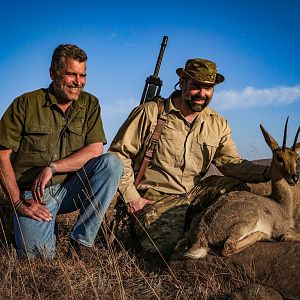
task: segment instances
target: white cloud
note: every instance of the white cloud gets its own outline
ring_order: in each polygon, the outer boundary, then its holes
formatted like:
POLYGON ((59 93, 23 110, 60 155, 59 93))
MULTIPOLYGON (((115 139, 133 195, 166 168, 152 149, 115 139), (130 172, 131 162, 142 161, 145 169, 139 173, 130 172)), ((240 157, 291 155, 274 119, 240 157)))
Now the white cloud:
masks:
MULTIPOLYGON (((253 107, 260 107, 272 105, 288 105, 296 102, 300 102, 300 84, 295 86, 289 87, 280 86, 272 88, 256 89, 250 86, 240 91, 231 90, 227 91, 215 92, 213 99, 213 104, 214 108, 222 110, 229 110, 253 107)), ((124 99, 112 102, 105 102, 101 103, 102 113, 104 115, 125 117, 130 113, 134 107, 138 106, 139 102, 138 100, 132 98, 125 100, 124 99)))
POLYGON ((246 108, 252 107, 256 106, 257 107, 273 105, 287 105, 295 102, 300 101, 300 85, 288 87, 280 86, 272 88, 256 89, 250 86, 241 91, 226 91, 216 92, 214 96, 214 104, 215 108, 222 110, 228 110, 246 108))

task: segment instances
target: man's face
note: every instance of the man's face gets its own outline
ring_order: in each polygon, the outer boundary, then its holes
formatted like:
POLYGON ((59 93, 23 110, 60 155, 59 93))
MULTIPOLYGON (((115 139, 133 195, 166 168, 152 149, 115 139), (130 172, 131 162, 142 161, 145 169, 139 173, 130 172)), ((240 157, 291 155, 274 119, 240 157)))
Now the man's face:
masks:
POLYGON ((203 110, 210 102, 212 98, 214 91, 214 85, 208 84, 203 84, 195 82, 189 79, 181 79, 180 85, 182 90, 182 94, 184 98, 187 102, 192 111, 199 112, 203 110))
POLYGON ((50 72, 51 78, 53 80, 53 84, 54 92, 59 101, 66 102, 73 101, 77 100, 86 83, 86 62, 80 62, 71 58, 66 58, 66 59, 59 73, 60 74, 55 73, 52 69, 50 72))

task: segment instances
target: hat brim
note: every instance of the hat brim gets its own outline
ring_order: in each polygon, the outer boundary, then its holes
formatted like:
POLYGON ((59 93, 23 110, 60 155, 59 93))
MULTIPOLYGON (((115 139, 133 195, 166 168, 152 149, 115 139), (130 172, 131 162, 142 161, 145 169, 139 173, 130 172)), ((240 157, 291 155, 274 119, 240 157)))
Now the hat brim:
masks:
POLYGON ((222 74, 218 73, 216 74, 216 78, 215 82, 207 81, 200 80, 188 73, 182 68, 178 68, 176 71, 177 75, 182 78, 188 78, 196 82, 206 84, 213 84, 213 85, 221 83, 225 80, 225 78, 222 74))

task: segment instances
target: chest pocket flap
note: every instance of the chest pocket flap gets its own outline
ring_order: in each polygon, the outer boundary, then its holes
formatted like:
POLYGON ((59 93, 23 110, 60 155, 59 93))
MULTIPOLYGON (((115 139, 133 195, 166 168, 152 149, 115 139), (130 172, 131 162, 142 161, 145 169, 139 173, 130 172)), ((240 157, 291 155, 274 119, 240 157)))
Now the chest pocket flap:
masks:
POLYGON ((83 124, 77 123, 73 123, 68 125, 67 134, 68 137, 66 141, 67 149, 66 148, 66 153, 71 153, 81 148, 85 145, 85 136, 83 133, 83 124))
POLYGON ((216 147, 216 149, 219 145, 219 141, 220 141, 217 137, 205 136, 197 136, 197 143, 200 144, 209 146, 214 147, 216 147))
POLYGON ((50 134, 52 132, 51 128, 45 126, 37 125, 29 125, 26 129, 25 127, 25 132, 31 134, 50 134))
POLYGON ((50 135, 53 131, 47 126, 35 125, 30 125, 26 127, 25 128, 25 132, 20 146, 22 150, 30 152, 42 152, 46 151, 49 146, 50 139, 50 135))
POLYGON ((68 130, 72 133, 78 135, 82 135, 83 129, 83 125, 79 123, 73 123, 68 126, 68 130))

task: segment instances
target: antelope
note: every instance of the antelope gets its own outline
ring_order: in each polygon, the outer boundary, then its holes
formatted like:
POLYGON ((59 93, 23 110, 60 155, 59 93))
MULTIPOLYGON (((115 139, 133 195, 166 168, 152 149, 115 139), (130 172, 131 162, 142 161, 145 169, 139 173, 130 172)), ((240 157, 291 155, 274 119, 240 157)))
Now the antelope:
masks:
POLYGON ((299 135, 300 125, 298 129, 293 144, 291 148, 286 147, 286 143, 288 119, 287 117, 284 130, 283 144, 281 148, 261 124, 260 127, 265 140, 272 151, 273 155, 270 168, 272 191, 270 197, 265 197, 246 191, 236 191, 223 195, 204 212, 197 214, 193 219, 189 231, 186 232, 184 239, 180 240, 175 248, 175 251, 183 251, 185 256, 194 259, 202 258, 206 256, 210 246, 222 247, 221 254, 224 256, 229 256, 239 252, 258 241, 267 241, 271 240, 282 241, 300 241, 300 233, 295 228, 294 223, 295 214, 294 210, 299 207, 300 202, 299 195, 300 186, 298 182, 298 175, 296 170, 300 145, 297 141, 299 135))

